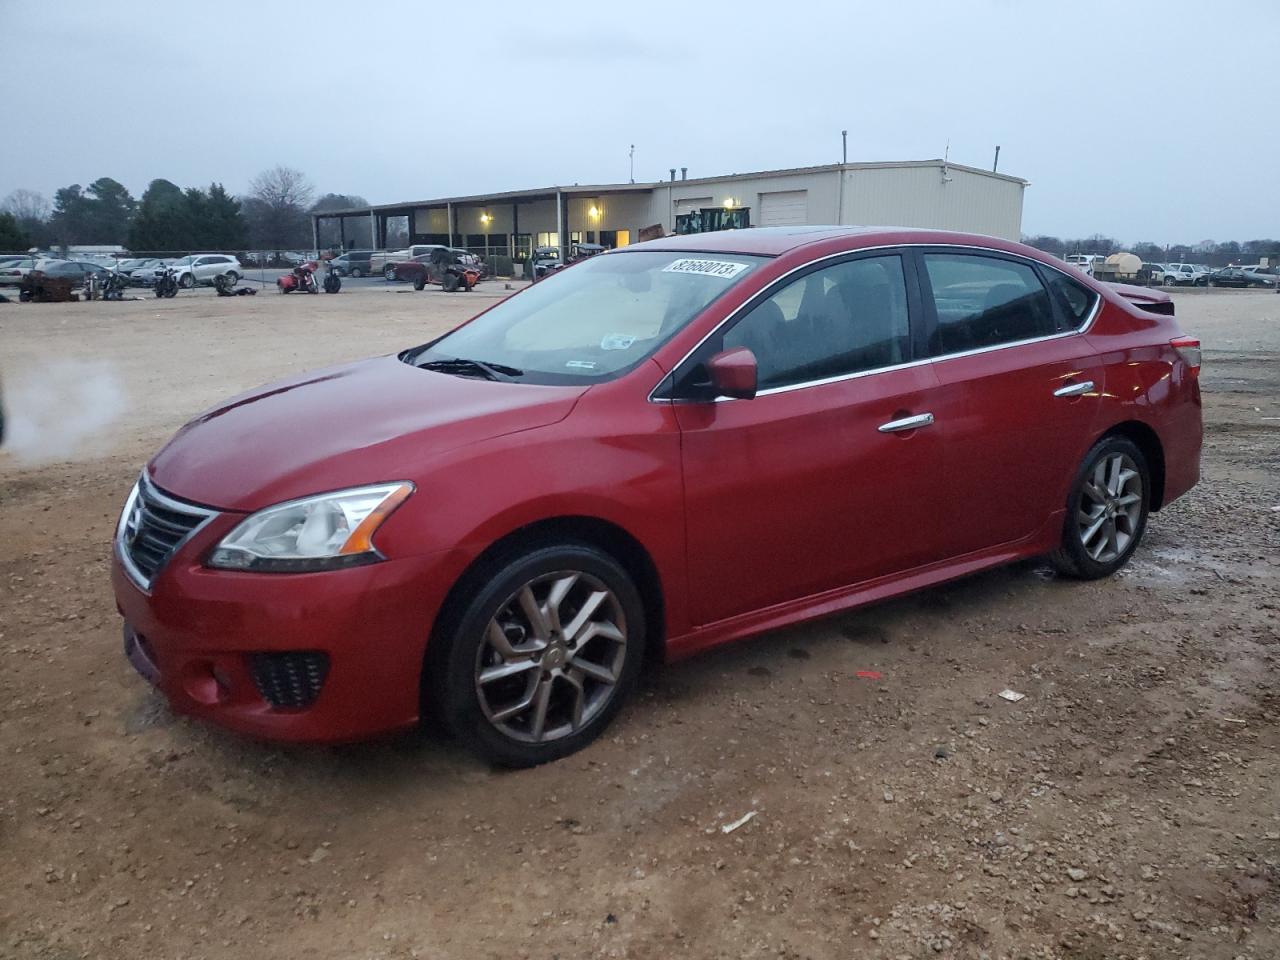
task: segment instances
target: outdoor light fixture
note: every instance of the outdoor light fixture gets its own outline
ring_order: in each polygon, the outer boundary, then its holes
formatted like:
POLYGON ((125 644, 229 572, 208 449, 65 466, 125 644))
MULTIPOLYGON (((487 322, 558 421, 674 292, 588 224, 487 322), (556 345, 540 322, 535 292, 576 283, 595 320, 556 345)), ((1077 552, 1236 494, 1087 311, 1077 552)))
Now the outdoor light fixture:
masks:
POLYGON ((600 210, 594 205, 589 208, 588 213, 590 217, 594 219, 600 217, 600 210))
POLYGON ((487 213, 482 213, 480 217, 481 223, 487 225, 492 221, 492 217, 487 213))
POLYGON ((732 209, 735 205, 735 200, 731 197, 726 197, 724 204, 724 209, 732 209))

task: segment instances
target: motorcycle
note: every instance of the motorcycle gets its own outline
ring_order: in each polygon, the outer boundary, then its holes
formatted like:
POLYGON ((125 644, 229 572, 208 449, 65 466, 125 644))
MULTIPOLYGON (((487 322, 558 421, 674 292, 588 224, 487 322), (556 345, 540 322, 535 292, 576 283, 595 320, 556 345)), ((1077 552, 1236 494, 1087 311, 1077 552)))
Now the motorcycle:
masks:
POLYGON ((314 274, 319 265, 314 261, 308 261, 298 266, 295 266, 290 273, 279 277, 276 282, 279 290, 283 295, 294 291, 315 294, 320 291, 314 274))
POLYGON ((125 275, 115 272, 111 272, 96 283, 96 293, 103 301, 122 301, 130 279, 125 275))
POLYGON ((326 272, 323 284, 324 292, 328 294, 337 294, 341 289, 342 284, 341 275, 338 269, 334 267, 332 260, 326 262, 326 272))
POLYGON ((155 296, 159 298, 172 298, 176 296, 178 289, 178 282, 176 272, 171 266, 166 266, 156 272, 153 288, 155 296))

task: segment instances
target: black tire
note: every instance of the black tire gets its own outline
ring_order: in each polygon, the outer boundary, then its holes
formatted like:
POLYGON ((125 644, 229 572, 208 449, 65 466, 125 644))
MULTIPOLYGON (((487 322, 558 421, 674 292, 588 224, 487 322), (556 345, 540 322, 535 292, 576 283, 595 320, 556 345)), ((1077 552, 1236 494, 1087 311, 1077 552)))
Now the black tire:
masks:
POLYGON ((383 273, 384 280, 391 282, 397 279, 394 266, 390 265, 384 267, 383 273))
POLYGON ((181 276, 177 285, 183 289, 190 289, 197 285, 193 274, 188 273, 181 276))
POLYGON ((459 284, 459 279, 455 274, 447 273, 442 279, 442 287, 445 292, 452 293, 457 291, 459 284))
POLYGON ((239 282, 241 278, 237 271, 232 270, 227 272, 228 273, 224 275, 229 279, 232 286, 239 282))
POLYGON ((350 276, 353 278, 361 278, 364 276, 364 272, 361 268, 357 267, 350 268, 350 276))
POLYGON ((645 613, 640 594, 629 575, 612 557, 585 543, 568 542, 529 547, 501 558, 466 577, 454 608, 444 613, 430 646, 424 670, 424 692, 429 710, 466 748, 492 763, 509 767, 529 767, 554 760, 580 750, 599 736, 617 714, 638 680, 644 656, 645 613), (577 573, 593 579, 613 594, 625 620, 626 641, 616 682, 608 687, 608 696, 581 729, 541 742, 522 741, 506 734, 486 717, 476 685, 476 673, 485 650, 485 629, 522 586, 543 577, 562 573, 577 573))
POLYGON ((324 291, 328 294, 335 294, 340 292, 342 283, 338 274, 335 272, 326 276, 324 282, 324 291))
POLYGON ((421 275, 419 275, 414 278, 413 285, 415 291, 421 291, 425 288, 426 284, 425 278, 421 275))
MULTIPOLYGON (((1112 435, 1101 438, 1089 451, 1076 475, 1067 501, 1061 545, 1050 554, 1048 559, 1060 574, 1077 579, 1098 579, 1112 575, 1127 563, 1143 537, 1150 509, 1151 485, 1149 466, 1141 450, 1130 440, 1122 436, 1112 435), (1116 456, 1127 457, 1135 466, 1141 494, 1140 510, 1135 522, 1126 522, 1128 541, 1113 555, 1095 559, 1086 547, 1081 527, 1082 504, 1086 497, 1086 486, 1091 483, 1099 464, 1116 456)), ((1113 519, 1112 528, 1117 525, 1113 519)))
POLYGON ((31 302, 32 298, 32 291, 25 289, 19 290, 18 298, 19 302, 26 303, 31 302))

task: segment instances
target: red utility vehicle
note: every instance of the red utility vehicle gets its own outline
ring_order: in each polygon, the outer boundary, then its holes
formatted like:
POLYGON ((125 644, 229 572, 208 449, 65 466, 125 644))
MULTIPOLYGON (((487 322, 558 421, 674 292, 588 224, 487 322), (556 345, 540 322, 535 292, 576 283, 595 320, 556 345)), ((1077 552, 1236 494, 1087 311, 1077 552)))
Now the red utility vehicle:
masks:
POLYGON ((182 710, 254 736, 286 740, 351 740, 414 724, 428 710, 478 753, 503 764, 535 764, 579 749, 600 733, 621 706, 646 656, 671 658, 1040 554, 1070 577, 1108 576, 1133 555, 1149 516, 1197 483, 1201 443, 1200 344, 1177 329, 1168 298, 1145 290, 1139 303, 1032 248, 983 237, 919 230, 791 227, 662 238, 597 256, 506 299, 440 339, 402 353, 317 371, 248 393, 196 417, 148 463, 123 509, 112 576, 130 659, 182 710))

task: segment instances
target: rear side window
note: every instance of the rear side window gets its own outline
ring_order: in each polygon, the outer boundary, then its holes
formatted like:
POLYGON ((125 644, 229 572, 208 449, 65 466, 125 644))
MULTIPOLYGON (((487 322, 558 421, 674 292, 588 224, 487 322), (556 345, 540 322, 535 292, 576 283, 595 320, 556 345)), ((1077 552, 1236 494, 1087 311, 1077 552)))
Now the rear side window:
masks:
POLYGON ((1097 293, 1056 270, 1045 269, 1046 282, 1067 320, 1067 326, 1072 329, 1080 327, 1093 309, 1098 299, 1097 293))
POLYGON ((929 352, 932 357, 1025 340, 1054 333, 1055 326, 1049 294, 1031 267, 1023 263, 979 255, 959 254, 926 254, 923 258, 936 309, 937 327, 930 337, 929 352))

